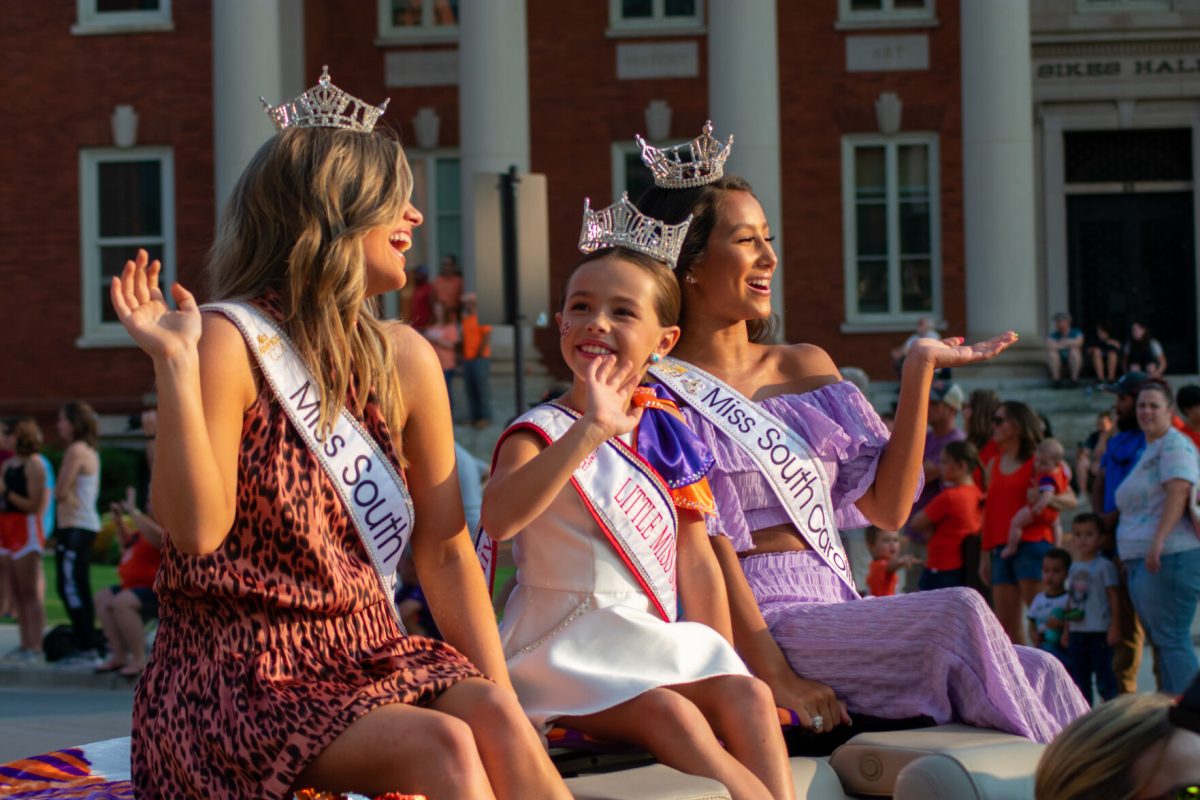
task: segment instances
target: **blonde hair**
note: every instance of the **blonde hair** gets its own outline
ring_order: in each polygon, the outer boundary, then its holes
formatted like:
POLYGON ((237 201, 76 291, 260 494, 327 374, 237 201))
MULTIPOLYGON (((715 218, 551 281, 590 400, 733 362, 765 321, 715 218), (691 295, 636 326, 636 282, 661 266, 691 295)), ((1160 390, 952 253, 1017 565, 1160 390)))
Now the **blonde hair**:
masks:
POLYGON ((325 431, 345 402, 352 384, 356 388, 354 413, 361 416, 369 393, 375 392, 392 434, 400 432, 404 404, 393 363, 393 349, 373 302, 366 297, 363 240, 373 228, 393 225, 411 197, 412 175, 400 143, 381 129, 372 134, 335 129, 289 129, 273 137, 259 149, 241 176, 224 211, 208 265, 212 299, 253 299, 272 291, 279 294, 283 328, 314 377, 320 391, 319 430, 325 431))
POLYGON ((1087 800, 1098 797, 1125 800, 1134 796, 1140 787, 1136 784, 1133 766, 1143 753, 1166 740, 1174 730, 1168 718, 1172 700, 1163 694, 1123 695, 1098 707, 1068 725, 1047 748, 1040 759, 1035 779, 1035 795, 1038 800, 1087 800))
POLYGON ((1044 439, 1036 445, 1035 450, 1036 454, 1052 459, 1057 463, 1063 461, 1065 457, 1065 451, 1061 443, 1053 437, 1044 439))

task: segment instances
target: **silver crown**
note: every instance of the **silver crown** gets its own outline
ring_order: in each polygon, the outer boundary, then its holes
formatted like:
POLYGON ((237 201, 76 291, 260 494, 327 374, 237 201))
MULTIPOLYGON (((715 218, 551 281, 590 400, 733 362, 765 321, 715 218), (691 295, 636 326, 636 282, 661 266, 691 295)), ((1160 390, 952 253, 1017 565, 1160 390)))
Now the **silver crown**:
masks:
POLYGON ((619 202, 601 210, 591 211, 590 199, 585 198, 585 203, 582 229, 578 247, 581 252, 590 253, 605 247, 623 247, 640 252, 665 263, 673 269, 679 256, 692 216, 678 224, 672 225, 642 214, 630 201, 627 193, 623 193, 619 202))
POLYGON ((318 83, 294 99, 274 107, 264 98, 260 97, 266 112, 279 132, 292 127, 309 128, 333 128, 346 129, 370 133, 390 102, 386 99, 380 106, 373 106, 331 84, 327 65, 323 67, 318 83))
POLYGON ((687 143, 661 149, 648 144, 639 134, 634 137, 642 152, 642 160, 652 172, 656 186, 664 188, 692 188, 714 182, 723 176, 725 162, 731 152, 734 136, 730 135, 724 146, 712 136, 713 128, 711 121, 706 121, 700 136, 687 143), (681 153, 686 148, 689 155, 688 161, 683 160, 681 153))

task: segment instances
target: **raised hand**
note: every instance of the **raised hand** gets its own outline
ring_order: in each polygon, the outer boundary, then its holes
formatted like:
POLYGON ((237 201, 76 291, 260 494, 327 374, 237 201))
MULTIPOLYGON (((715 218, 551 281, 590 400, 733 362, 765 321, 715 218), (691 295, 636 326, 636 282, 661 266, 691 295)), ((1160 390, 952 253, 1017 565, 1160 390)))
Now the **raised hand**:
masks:
POLYGON ((909 349, 906 360, 924 361, 936 369, 951 368, 988 360, 995 357, 1017 341, 1017 334, 1012 330, 990 339, 971 345, 965 345, 963 337, 953 337, 940 340, 932 339, 918 339, 909 349))
POLYGON ((588 365, 585 380, 587 399, 587 410, 585 416, 608 438, 629 432, 636 426, 642 415, 642 409, 630 407, 630 398, 640 379, 640 374, 629 361, 619 365, 615 356, 604 356, 592 360, 588 365))
POLYGON ((162 264, 157 260, 150 262, 146 250, 139 249, 134 260, 127 261, 122 274, 113 278, 110 288, 110 296, 120 321, 142 350, 156 360, 168 360, 188 350, 195 351, 201 332, 201 316, 193 295, 178 283, 174 284, 171 290, 179 310, 172 311, 168 306, 158 283, 162 264))

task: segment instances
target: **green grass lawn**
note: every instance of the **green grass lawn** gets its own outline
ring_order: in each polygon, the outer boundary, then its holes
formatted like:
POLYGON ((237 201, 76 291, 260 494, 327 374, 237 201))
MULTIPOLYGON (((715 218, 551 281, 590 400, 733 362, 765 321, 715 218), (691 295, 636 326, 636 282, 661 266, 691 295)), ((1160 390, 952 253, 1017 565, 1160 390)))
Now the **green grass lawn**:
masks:
MULTIPOLYGON (((58 591, 58 584, 55 572, 55 560, 53 555, 47 554, 42 561, 45 577, 45 585, 46 625, 48 629, 60 624, 65 624, 70 622, 58 591)), ((101 588, 119 584, 116 565, 92 564, 90 568, 91 589, 93 594, 101 588)))

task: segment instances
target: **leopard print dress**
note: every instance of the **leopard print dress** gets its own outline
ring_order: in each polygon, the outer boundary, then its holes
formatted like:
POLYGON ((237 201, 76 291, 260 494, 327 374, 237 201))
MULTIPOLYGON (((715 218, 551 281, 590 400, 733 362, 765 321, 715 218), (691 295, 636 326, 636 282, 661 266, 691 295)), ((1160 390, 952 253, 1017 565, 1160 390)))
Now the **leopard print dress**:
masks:
MULTIPOLYGON (((161 602, 160 622, 152 659, 137 687, 133 712, 132 779, 140 799, 284 798, 301 770, 354 721, 378 706, 397 703, 424 705, 461 679, 481 675, 462 654, 437 640, 400 634, 359 537, 334 488, 267 387, 244 418, 238 461, 237 512, 231 532, 217 551, 204 557, 183 554, 165 537, 156 589, 161 602)), ((373 401, 366 406, 363 424, 394 462, 397 458, 379 408, 373 401)))

